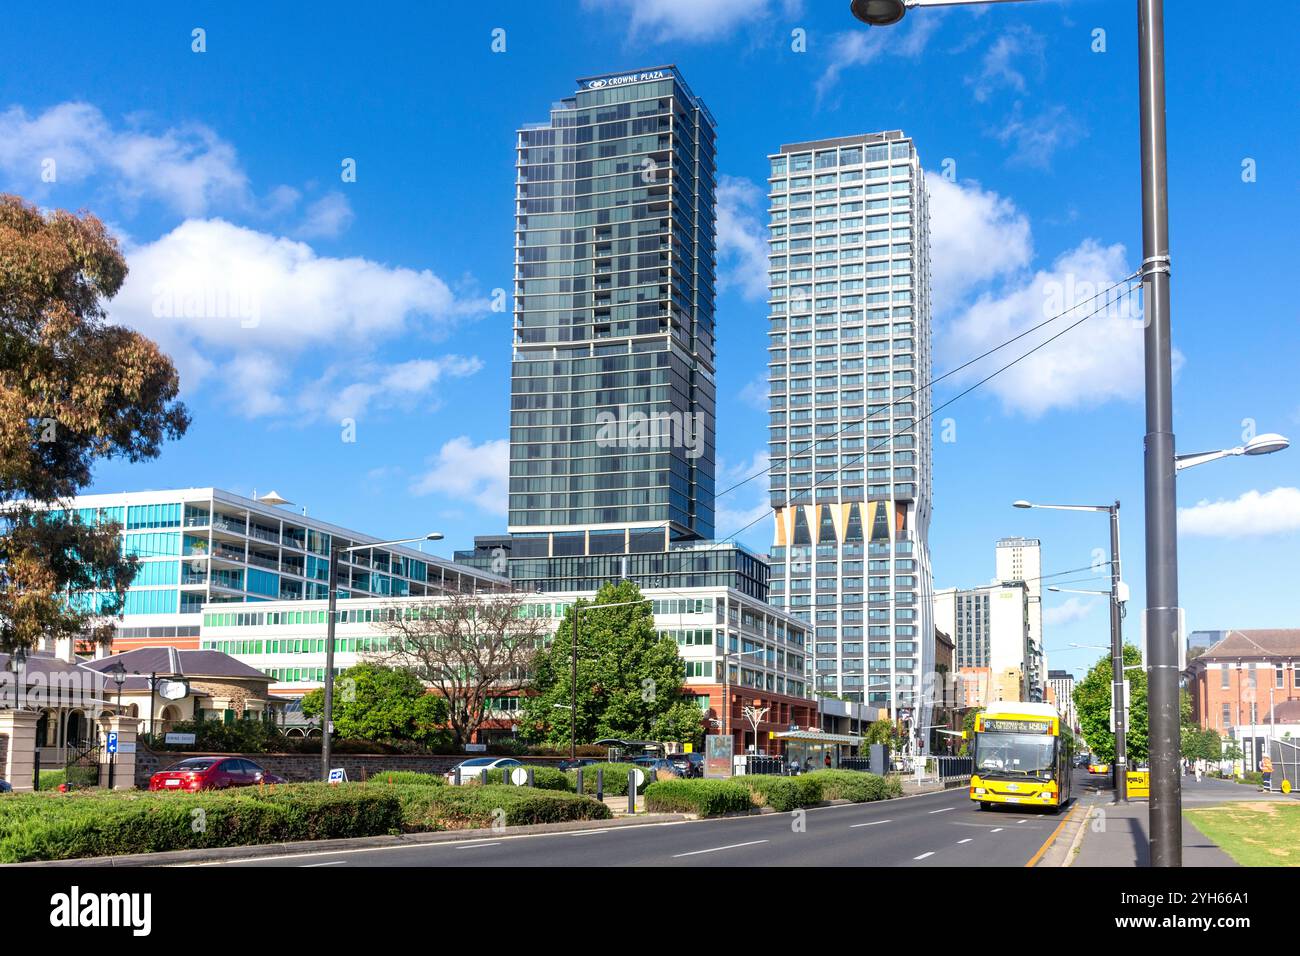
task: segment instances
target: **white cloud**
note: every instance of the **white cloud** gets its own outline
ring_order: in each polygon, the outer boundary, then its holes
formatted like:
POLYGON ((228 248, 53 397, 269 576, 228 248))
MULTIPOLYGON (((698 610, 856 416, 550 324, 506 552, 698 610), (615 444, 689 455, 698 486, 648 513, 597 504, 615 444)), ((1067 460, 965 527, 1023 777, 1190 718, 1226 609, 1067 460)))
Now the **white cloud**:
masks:
POLYGON ((51 195, 60 184, 76 184, 100 176, 118 197, 129 204, 147 199, 163 203, 184 216, 204 215, 217 202, 243 206, 250 204, 249 182, 233 147, 204 124, 190 123, 153 132, 144 128, 142 122, 131 118, 125 127, 114 127, 99 109, 85 102, 64 102, 31 117, 18 105, 0 114, 0 172, 13 188, 40 199, 51 195), (43 179, 46 160, 54 160, 54 184, 43 179))
POLYGON ((1045 608, 1042 615, 1044 627, 1061 627, 1081 620, 1089 615, 1099 603, 1094 599, 1081 599, 1077 597, 1070 597, 1060 604, 1045 608))
POLYGON ((951 182, 938 173, 929 172, 926 179, 930 201, 932 282, 932 296, 936 313, 943 316, 969 290, 988 280, 1014 273, 1028 266, 1032 260, 1033 246, 1029 222, 1012 201, 969 181, 962 183, 951 182))
POLYGON ((342 193, 334 191, 320 198, 307 207, 304 220, 295 233, 300 238, 333 238, 342 234, 350 225, 354 217, 349 201, 342 193))
POLYGON ((762 219, 766 211, 766 194, 758 185, 744 178, 724 175, 719 178, 717 193, 717 233, 719 266, 718 287, 720 292, 736 287, 744 298, 751 300, 765 300, 769 293, 767 232, 762 219))
MULTIPOLYGON (((609 11, 627 21, 629 38, 649 39, 655 42, 677 41, 696 42, 723 40, 738 27, 765 18, 771 13, 772 5, 766 0, 584 0, 584 7, 609 11)), ((785 3, 786 12, 796 8, 797 4, 785 3)))
POLYGON ((354 363, 330 369, 320 380, 303 389, 298 396, 297 405, 309 419, 322 418, 333 421, 348 419, 360 420, 370 408, 411 408, 421 401, 426 412, 431 410, 427 400, 435 385, 445 377, 466 377, 480 371, 483 363, 476 357, 448 355, 435 358, 425 358, 390 364, 364 363, 359 367, 354 363))
POLYGON ((741 400, 752 407, 766 413, 769 408, 769 393, 770 387, 768 377, 768 373, 765 371, 742 387, 738 394, 741 400))
POLYGON ((1200 501, 1193 507, 1178 509, 1178 531, 1190 535, 1231 538, 1300 532, 1300 487, 1279 487, 1267 492, 1249 491, 1233 500, 1200 501))
POLYGON ((431 468, 413 483, 411 490, 416 495, 438 495, 449 503, 472 502, 484 511, 497 515, 506 515, 508 507, 509 442, 505 439, 489 440, 477 445, 467 436, 460 436, 444 443, 437 454, 430 461, 431 468))
MULTIPOLYGON (((944 364, 951 368, 1056 315, 1066 314, 961 373, 959 382, 977 381, 1109 301, 1091 297, 1130 273, 1126 250, 1122 245, 1103 246, 1090 239, 1059 257, 1049 269, 1037 271, 1026 283, 1009 283, 996 294, 983 294, 938 335, 944 364)), ((1035 418, 1052 409, 1085 407, 1113 400, 1136 400, 1143 392, 1143 333, 1141 319, 1134 297, 1116 303, 1112 292, 1110 306, 983 385, 998 398, 1006 410, 1035 418)), ((1174 352, 1175 372, 1182 364, 1182 355, 1174 352)))
POLYGON ((906 59, 915 59, 922 54, 943 19, 943 14, 938 11, 927 11, 927 15, 909 18, 904 26, 885 29, 862 28, 835 34, 830 41, 829 61, 816 83, 816 94, 819 101, 837 85, 843 72, 847 69, 869 65, 882 56, 894 56, 906 59))
POLYGON ((1041 74, 1045 60, 1045 41, 1042 35, 1025 26, 1009 28, 1000 34, 982 58, 980 75, 967 80, 977 101, 985 102, 996 92, 1003 89, 1010 89, 1023 94, 1027 88, 1023 70, 1032 67, 1041 74))
POLYGON ((402 336, 436 338, 460 319, 489 309, 485 300, 459 298, 444 281, 429 271, 389 266, 359 257, 339 258, 320 256, 308 244, 241 227, 224 221, 190 219, 153 242, 125 250, 130 272, 119 295, 109 303, 111 319, 149 334, 177 363, 187 390, 212 377, 232 391, 243 414, 254 416, 350 407, 358 415, 373 397, 423 394, 441 374, 470 374, 478 361, 454 356, 386 367, 367 364, 372 353, 386 341, 402 336), (316 365, 308 377, 322 380, 285 399, 301 363, 316 365), (335 366, 343 370, 335 373, 320 371, 335 366), (327 384, 330 398, 320 398, 327 384))
POLYGON ((1018 102, 1011 115, 1002 121, 995 131, 995 135, 1003 145, 1012 145, 1013 149, 1008 161, 1010 165, 1047 169, 1057 150, 1076 144, 1088 134, 1085 126, 1064 105, 1053 106, 1034 116, 1026 117, 1018 102))

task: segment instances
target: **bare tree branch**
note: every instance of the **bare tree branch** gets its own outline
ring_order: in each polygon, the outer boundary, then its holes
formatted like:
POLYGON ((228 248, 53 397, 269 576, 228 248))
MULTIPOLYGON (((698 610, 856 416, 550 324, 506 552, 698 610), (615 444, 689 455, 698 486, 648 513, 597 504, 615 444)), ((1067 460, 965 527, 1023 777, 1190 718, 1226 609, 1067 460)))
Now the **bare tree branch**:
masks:
POLYGON ((547 619, 528 615, 530 607, 520 595, 508 594, 452 594, 416 604, 393 605, 387 609, 379 628, 389 637, 389 649, 373 656, 387 665, 409 670, 447 700, 454 743, 460 748, 491 716, 489 698, 519 692, 529 678, 535 656, 551 631, 547 619))

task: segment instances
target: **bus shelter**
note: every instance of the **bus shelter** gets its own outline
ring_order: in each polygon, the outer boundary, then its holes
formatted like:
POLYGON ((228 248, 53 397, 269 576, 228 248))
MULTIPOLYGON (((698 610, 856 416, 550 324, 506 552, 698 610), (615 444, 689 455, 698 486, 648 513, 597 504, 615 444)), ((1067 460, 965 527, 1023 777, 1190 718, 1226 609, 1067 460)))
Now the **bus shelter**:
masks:
POLYGON ((841 758, 851 756, 853 751, 862 744, 862 737, 814 730, 794 730, 775 733, 776 738, 784 743, 784 755, 787 765, 798 764, 804 771, 840 767, 841 758))

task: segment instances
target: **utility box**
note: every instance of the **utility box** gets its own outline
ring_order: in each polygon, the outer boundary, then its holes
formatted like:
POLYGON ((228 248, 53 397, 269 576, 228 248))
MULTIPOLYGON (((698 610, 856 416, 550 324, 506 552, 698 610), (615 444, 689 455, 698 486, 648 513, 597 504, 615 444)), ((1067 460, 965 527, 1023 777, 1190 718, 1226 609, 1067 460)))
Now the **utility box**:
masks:
POLYGON ((869 750, 869 764, 870 772, 884 777, 889 772, 889 747, 884 744, 871 744, 869 750))

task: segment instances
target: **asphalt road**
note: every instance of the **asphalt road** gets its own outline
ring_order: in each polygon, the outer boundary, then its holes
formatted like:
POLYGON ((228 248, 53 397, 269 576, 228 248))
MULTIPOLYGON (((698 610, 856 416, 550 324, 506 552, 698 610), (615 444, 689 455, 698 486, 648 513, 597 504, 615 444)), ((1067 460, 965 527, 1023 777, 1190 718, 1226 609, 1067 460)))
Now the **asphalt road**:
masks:
MULTIPOLYGON (((1011 808, 977 811, 964 788, 870 804, 853 804, 809 809, 801 814, 779 813, 701 821, 530 835, 491 837, 478 840, 246 859, 203 864, 209 866, 377 867, 679 866, 1024 866, 1039 851, 1063 818, 1041 810, 1011 808)), ((1087 773, 1076 775, 1075 797, 1082 795, 1087 773)))

